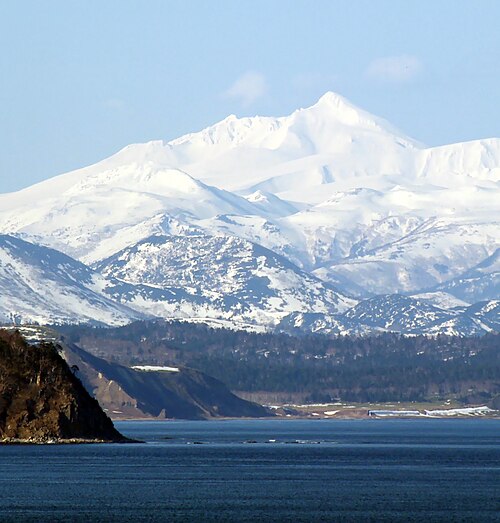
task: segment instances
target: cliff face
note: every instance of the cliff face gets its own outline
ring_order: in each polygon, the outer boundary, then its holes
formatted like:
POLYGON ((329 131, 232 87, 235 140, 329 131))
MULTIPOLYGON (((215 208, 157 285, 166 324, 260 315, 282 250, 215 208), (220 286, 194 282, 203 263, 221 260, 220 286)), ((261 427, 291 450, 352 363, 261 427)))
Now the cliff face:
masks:
POLYGON ((267 409, 255 403, 242 399, 235 395, 220 381, 197 370, 182 367, 176 372, 147 372, 108 362, 91 354, 72 344, 68 344, 64 346, 65 356, 70 365, 77 365, 82 381, 89 391, 97 397, 101 405, 111 413, 114 418, 157 418, 204 419, 218 417, 263 417, 271 415, 267 409))
POLYGON ((31 442, 36 443, 72 441, 128 441, 114 427, 95 399, 91 397, 82 384, 59 354, 56 345, 49 343, 42 343, 35 346, 29 345, 19 333, 0 329, 0 442, 31 442))

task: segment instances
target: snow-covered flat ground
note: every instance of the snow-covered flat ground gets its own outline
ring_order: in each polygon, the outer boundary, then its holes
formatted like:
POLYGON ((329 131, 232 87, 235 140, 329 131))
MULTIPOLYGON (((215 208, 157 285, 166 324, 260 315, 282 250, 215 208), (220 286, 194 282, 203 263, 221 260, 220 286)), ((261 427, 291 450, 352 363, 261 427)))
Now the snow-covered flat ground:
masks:
POLYGON ((180 369, 176 367, 164 366, 142 365, 138 365, 140 366, 132 366, 131 368, 135 370, 147 372, 180 372, 180 369))
POLYGON ((460 408, 448 409, 424 410, 426 416, 438 417, 457 416, 481 416, 491 414, 495 412, 494 410, 486 406, 482 406, 478 407, 460 408))

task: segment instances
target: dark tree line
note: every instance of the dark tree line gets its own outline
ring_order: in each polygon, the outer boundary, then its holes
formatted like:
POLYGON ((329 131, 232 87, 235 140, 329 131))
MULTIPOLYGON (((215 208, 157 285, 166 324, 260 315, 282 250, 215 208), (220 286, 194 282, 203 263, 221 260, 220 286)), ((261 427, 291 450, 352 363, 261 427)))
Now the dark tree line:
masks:
POLYGON ((484 401, 500 392, 500 335, 493 334, 472 338, 441 336, 431 338, 424 336, 406 337, 396 334, 385 334, 367 337, 328 337, 319 335, 299 337, 271 333, 261 334, 210 328, 203 325, 178 322, 151 321, 133 323, 122 328, 104 329, 71 326, 63 329, 67 339, 102 357, 129 365, 143 363, 163 365, 170 364, 190 366, 222 380, 233 390, 249 392, 282 392, 299 393, 313 401, 328 401, 338 398, 349 401, 412 401, 453 396, 468 401, 484 401))

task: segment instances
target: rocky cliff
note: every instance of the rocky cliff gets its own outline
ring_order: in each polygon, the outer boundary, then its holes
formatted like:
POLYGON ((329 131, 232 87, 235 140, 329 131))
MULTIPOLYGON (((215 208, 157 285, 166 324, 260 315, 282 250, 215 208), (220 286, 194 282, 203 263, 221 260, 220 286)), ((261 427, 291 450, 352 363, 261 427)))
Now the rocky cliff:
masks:
POLYGON ((95 356, 73 344, 63 342, 64 356, 70 365, 79 367, 78 374, 89 392, 95 396, 106 411, 115 419, 146 418, 208 419, 218 417, 263 417, 271 415, 269 411, 259 404, 242 399, 235 395, 220 381, 197 370, 185 367, 176 368, 170 367, 141 366, 132 368, 109 362, 95 356))
POLYGON ((112 442, 124 442, 128 440, 117 431, 96 400, 90 396, 80 381, 61 356, 57 346, 51 343, 40 343, 36 345, 29 345, 19 332, 11 332, 0 328, 0 442, 5 443, 112 442))

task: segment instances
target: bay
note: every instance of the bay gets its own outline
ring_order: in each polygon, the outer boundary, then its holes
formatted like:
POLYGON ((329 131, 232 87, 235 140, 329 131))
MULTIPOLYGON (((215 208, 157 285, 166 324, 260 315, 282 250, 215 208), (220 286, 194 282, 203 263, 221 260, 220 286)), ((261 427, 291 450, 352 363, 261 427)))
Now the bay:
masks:
POLYGON ((206 421, 131 421, 115 423, 122 434, 145 441, 140 444, 17 446, 0 446, 0 522, 79 521, 287 521, 291 522, 330 521, 499 521, 500 451, 500 420, 400 420, 228 420, 206 421))

